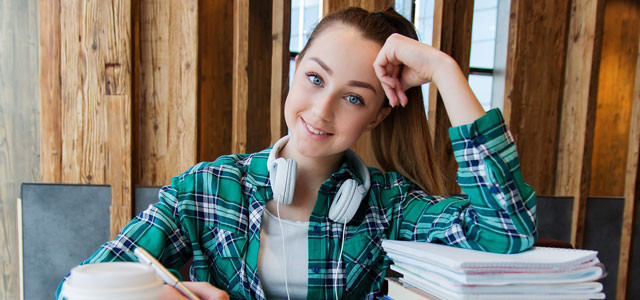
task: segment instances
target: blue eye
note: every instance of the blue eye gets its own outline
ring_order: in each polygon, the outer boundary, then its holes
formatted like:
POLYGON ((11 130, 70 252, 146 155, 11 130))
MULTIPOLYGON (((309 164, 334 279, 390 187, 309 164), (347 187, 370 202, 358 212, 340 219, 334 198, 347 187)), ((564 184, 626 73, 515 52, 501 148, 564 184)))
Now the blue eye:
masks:
POLYGON ((323 82, 323 81, 318 75, 313 73, 308 73, 307 76, 311 82, 313 84, 317 86, 321 86, 323 82))
POLYGON ((346 99, 349 103, 360 105, 364 105, 364 103, 361 97, 354 95, 348 95, 347 94, 346 99))

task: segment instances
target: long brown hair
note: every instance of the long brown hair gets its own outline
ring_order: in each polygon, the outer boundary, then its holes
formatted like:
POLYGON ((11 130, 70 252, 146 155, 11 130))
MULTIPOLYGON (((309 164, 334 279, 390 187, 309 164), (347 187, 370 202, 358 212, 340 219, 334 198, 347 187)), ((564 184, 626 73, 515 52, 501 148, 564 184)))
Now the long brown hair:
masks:
MULTIPOLYGON (((375 158, 383 171, 395 171, 408 178, 422 188, 425 192, 433 194, 443 194, 445 190, 440 170, 436 162, 425 112, 425 108, 420 86, 409 89, 405 92, 409 101, 405 108, 392 109, 390 114, 377 127, 372 130, 370 142, 375 158)), ((316 37, 333 24, 338 23, 352 26, 360 31, 364 37, 383 45, 388 37, 395 32, 417 40, 418 36, 412 24, 392 8, 379 12, 372 13, 360 8, 352 7, 329 15, 322 19, 311 34, 307 43, 299 55, 300 60, 316 37)), ((386 98, 385 105, 389 105, 386 98)))

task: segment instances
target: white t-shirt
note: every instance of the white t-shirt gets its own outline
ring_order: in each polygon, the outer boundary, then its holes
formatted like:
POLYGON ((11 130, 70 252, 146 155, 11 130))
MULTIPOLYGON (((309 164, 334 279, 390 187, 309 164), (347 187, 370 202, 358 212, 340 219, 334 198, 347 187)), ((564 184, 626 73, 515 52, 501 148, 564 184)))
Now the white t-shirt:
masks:
POLYGON ((265 207, 265 211, 261 225, 260 242, 257 269, 261 284, 265 294, 266 298, 272 300, 287 299, 287 293, 285 287, 285 267, 284 252, 282 248, 283 231, 285 240, 287 279, 289 292, 291 299, 306 299, 308 279, 308 230, 309 222, 297 221, 282 219, 282 233, 281 231, 279 219, 275 216, 265 207))

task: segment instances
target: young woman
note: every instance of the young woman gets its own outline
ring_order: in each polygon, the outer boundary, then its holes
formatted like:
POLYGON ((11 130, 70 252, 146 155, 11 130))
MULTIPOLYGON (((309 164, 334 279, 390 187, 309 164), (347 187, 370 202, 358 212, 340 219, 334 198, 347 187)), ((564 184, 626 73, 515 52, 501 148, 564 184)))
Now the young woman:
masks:
MULTIPOLYGON (((459 247, 506 253, 524 251, 536 240, 535 193, 523 182, 513 140, 498 109, 485 113, 468 86, 467 81, 453 59, 432 47, 418 42, 412 24, 391 9, 377 13, 351 8, 328 16, 317 25, 306 46, 296 59, 295 75, 285 105, 285 117, 290 133, 273 147, 257 153, 222 156, 214 162, 200 163, 173 179, 170 185, 162 188, 159 201, 129 223, 116 239, 103 245, 86 263, 120 260, 135 261, 132 251, 136 246, 143 247, 169 268, 178 269, 192 257, 189 287, 205 299, 288 299, 364 299, 371 299, 380 292, 390 262, 381 248, 383 238, 438 243, 459 247), (449 131, 456 159, 459 165, 457 182, 469 198, 443 197, 443 185, 433 156, 420 88, 426 82, 434 82, 438 87, 453 127, 449 131), (365 131, 371 131, 373 152, 385 172, 364 165, 349 149, 365 131)), ((180 293, 167 286, 164 297, 180 299, 180 293)))

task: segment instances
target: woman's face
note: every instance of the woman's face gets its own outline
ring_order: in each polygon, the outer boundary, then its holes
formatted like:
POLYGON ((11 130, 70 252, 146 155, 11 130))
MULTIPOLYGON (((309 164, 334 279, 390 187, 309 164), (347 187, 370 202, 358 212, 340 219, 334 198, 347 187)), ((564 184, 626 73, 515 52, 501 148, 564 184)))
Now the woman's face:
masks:
POLYGON ((377 42, 365 39, 359 31, 349 26, 336 24, 326 28, 314 41, 307 50, 303 58, 296 60, 296 68, 291 87, 285 105, 285 119, 291 134, 291 140, 297 152, 308 157, 325 157, 341 153, 352 146, 365 131, 373 128, 389 113, 390 108, 382 106, 385 96, 380 82, 374 72, 373 63, 381 47, 377 42))

